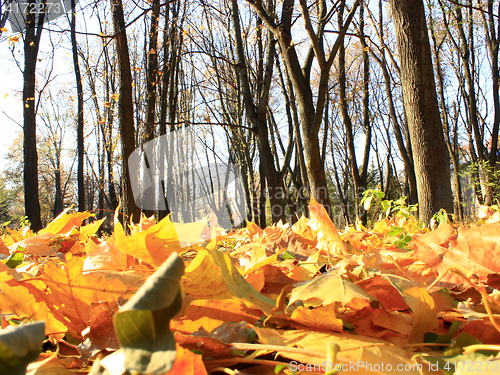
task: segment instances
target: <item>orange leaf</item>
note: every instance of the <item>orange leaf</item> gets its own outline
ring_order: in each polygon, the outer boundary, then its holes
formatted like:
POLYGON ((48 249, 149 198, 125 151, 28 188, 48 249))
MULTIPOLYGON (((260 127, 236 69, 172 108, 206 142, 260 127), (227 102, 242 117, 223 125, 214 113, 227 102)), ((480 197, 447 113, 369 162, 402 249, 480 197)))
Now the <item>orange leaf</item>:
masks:
POLYGON ((263 231, 257 224, 247 221, 247 223, 246 230, 250 239, 253 240, 253 237, 256 236, 262 236, 263 232, 263 231))
MULTIPOLYGON (((471 228, 460 227, 457 232, 450 224, 442 225, 436 230, 423 235, 412 241, 411 245, 414 250, 414 255, 419 258, 429 266, 441 273, 445 272, 450 266, 458 266, 463 268, 480 276, 493 273, 500 272, 500 260, 498 256, 500 252, 500 246, 498 240, 498 236, 500 232, 500 223, 494 223, 492 224, 486 224, 471 228)), ((464 283, 463 279, 453 273, 449 273, 441 280, 456 283, 464 283)))
POLYGON ((175 332, 174 337, 177 344, 185 348, 190 350, 201 351, 204 357, 214 357, 223 353, 227 352, 231 345, 211 337, 202 336, 186 335, 179 332, 175 332))
POLYGON ((306 307, 311 306, 327 305, 339 302, 344 306, 354 305, 358 308, 369 305, 374 300, 372 296, 362 290, 360 287, 348 280, 344 280, 338 275, 332 275, 326 274, 315 278, 308 282, 304 282, 292 290, 288 307, 300 299, 306 307))
POLYGON ((94 214, 87 212, 78 212, 71 214, 66 213, 72 208, 70 206, 60 214, 50 223, 43 229, 38 232, 40 234, 46 233, 59 234, 67 234, 71 232, 74 228, 79 228, 84 220, 90 217, 94 216, 94 214))
POLYGON ((318 239, 312 229, 310 225, 308 225, 309 220, 305 217, 301 217, 292 227, 293 232, 300 236, 301 240, 306 243, 313 247, 317 246, 318 239))
POLYGON ((332 333, 298 330, 278 330, 258 327, 254 327, 261 344, 281 346, 283 350, 276 350, 280 355, 300 363, 323 364, 327 356, 327 349, 330 343, 334 342, 340 346, 340 350, 337 356, 337 363, 346 364, 346 370, 340 373, 352 374, 375 375, 388 373, 390 372, 380 370, 383 362, 386 369, 391 368, 395 375, 398 367, 404 370, 404 375, 427 375, 436 374, 436 372, 430 371, 428 365, 423 365, 420 372, 416 367, 412 359, 414 352, 394 345, 386 341, 360 335, 354 335, 346 333, 332 333), (355 365, 354 369, 350 368, 350 364, 355 365), (293 346, 293 351, 288 349, 293 346))
POLYGON ((36 256, 47 256, 55 254, 62 246, 58 243, 57 243, 59 239, 63 238, 62 236, 48 232, 40 234, 38 234, 18 242, 17 242, 9 247, 13 251, 17 250, 18 247, 24 248, 26 253, 36 256))
POLYGON ((185 293, 195 298, 205 299, 209 298, 222 299, 233 297, 223 279, 221 271, 213 261, 207 250, 200 250, 193 261, 186 267, 185 272, 181 282, 185 293))
POLYGON ((17 279, 22 279, 23 275, 15 271, 0 263, 0 314, 7 314, 12 313, 20 317, 27 317, 35 321, 45 321, 45 332, 56 342, 62 339, 67 329, 64 324, 56 319, 49 309, 44 300, 36 300, 34 295, 30 294, 25 285, 20 283, 17 279))
POLYGON ((182 284, 186 293, 196 298, 212 298, 223 299, 232 297, 243 298, 254 304, 265 312, 270 313, 274 306, 274 301, 258 292, 250 283, 248 283, 232 263, 228 255, 217 250, 199 250, 196 257, 187 268, 182 280, 182 284))
POLYGON ((191 333, 198 331, 202 326, 206 331, 210 331, 219 326, 224 322, 247 322, 254 325, 261 317, 263 313, 258 309, 252 309, 243 303, 241 299, 232 298, 234 299, 225 299, 195 300, 186 309, 181 319, 172 322, 173 329, 184 332, 191 333))
POLYGON ((93 240, 88 240, 85 244, 85 249, 87 254, 82 271, 84 272, 89 271, 95 271, 101 269, 110 269, 123 270, 127 264, 127 258, 126 254, 122 252, 113 244, 107 241, 97 244, 93 240))
POLYGON ((262 275, 264 282, 263 288, 260 289, 261 293, 268 295, 279 295, 281 292, 284 286, 296 283, 296 281, 288 277, 284 273, 277 265, 270 265, 265 265, 258 270, 254 275, 262 275))
POLYGON ((395 287, 386 279, 379 276, 374 276, 376 277, 369 278, 356 283, 359 286, 375 298, 381 303, 385 310, 390 311, 405 310, 409 308, 401 295, 395 287))
POLYGON ((82 338, 82 331, 86 329, 91 317, 91 302, 109 302, 111 306, 119 305, 124 298, 128 299, 134 293, 144 280, 144 275, 140 273, 129 272, 125 273, 99 271, 82 274, 84 260, 79 257, 70 257, 68 261, 64 264, 50 260, 43 266, 40 277, 23 280, 23 285, 39 300, 45 301, 51 312, 60 322, 64 323, 71 335, 76 338, 82 338))
POLYGON ((206 375, 207 373, 205 366, 204 367, 202 356, 182 347, 177 344, 176 347, 176 352, 177 350, 175 361, 171 370, 167 374, 173 374, 171 375, 179 374, 206 375))
POLYGON ((333 305, 323 306, 317 308, 311 309, 301 306, 294 310, 290 319, 304 326, 310 327, 314 330, 326 330, 339 332, 343 332, 343 323, 341 319, 336 318, 335 313, 335 309, 333 305))
POLYGON ((414 314, 414 319, 411 332, 409 339, 409 343, 424 342, 424 334, 430 331, 436 330, 438 327, 438 319, 436 306, 434 300, 423 286, 416 282, 410 281, 403 278, 391 275, 386 275, 391 282, 400 292, 406 302, 414 314))
POLYGON ((317 248, 326 251, 331 256, 335 256, 339 254, 348 254, 347 248, 338 233, 325 208, 313 199, 312 198, 309 204, 310 217, 309 224, 311 227, 317 234, 318 241, 317 248))

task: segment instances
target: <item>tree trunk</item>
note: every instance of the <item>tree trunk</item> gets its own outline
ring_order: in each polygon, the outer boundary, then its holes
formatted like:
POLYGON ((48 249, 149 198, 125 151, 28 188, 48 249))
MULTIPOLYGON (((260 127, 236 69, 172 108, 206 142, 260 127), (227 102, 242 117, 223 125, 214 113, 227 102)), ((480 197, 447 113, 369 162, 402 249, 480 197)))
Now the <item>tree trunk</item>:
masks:
MULTIPOLYGON (((156 134, 156 128, 155 115, 157 91, 158 63, 157 43, 158 37, 158 24, 160 13, 160 0, 153 0, 151 4, 152 5, 151 24, 149 34, 150 38, 149 43, 149 47, 147 53, 146 98, 146 114, 145 131, 143 144, 153 140, 156 134)), ((154 215, 154 210, 143 210, 146 217, 154 215)), ((152 173, 147 168, 144 168, 144 174, 152 173)), ((148 161, 152 166, 153 161, 148 161)), ((145 176, 142 181, 146 180, 145 176)))
MULTIPOLYGON (((124 214, 137 223, 140 219, 140 210, 136 204, 132 191, 128 161, 129 156, 131 155, 135 148, 134 110, 132 96, 132 79, 128 46, 124 18, 122 0, 111 0, 112 12, 117 44, 120 79, 119 112, 119 128, 121 139, 122 179, 122 191, 124 210, 124 214)), ((132 173, 138 173, 138 171, 132 171, 132 173)))
POLYGON ((78 54, 76 38, 76 17, 75 0, 71 0, 71 39, 73 59, 77 92, 77 152, 78 156, 77 171, 78 201, 78 210, 81 212, 85 211, 85 197, 84 174, 84 109, 83 88, 79 63, 78 58, 78 54))
POLYGON ((490 164, 494 169, 499 160, 498 153, 498 145, 500 121, 500 90, 499 51, 500 43, 499 39, 500 27, 495 24, 495 20, 498 24, 498 17, 495 17, 494 11, 493 9, 494 1, 490 0, 487 3, 487 8, 488 22, 486 19, 485 12, 481 12, 486 38, 487 44, 491 59, 493 105, 494 109, 493 125, 492 134, 490 158, 490 164))
POLYGON ((404 105, 407 116, 416 175, 419 206, 419 218, 427 224, 435 213, 442 208, 449 212, 453 211, 453 203, 450 178, 449 156, 445 145, 433 74, 433 68, 423 2, 422 0, 390 0, 400 58, 404 105))
MULTIPOLYGON (((28 13, 26 19, 26 28, 24 44, 24 53, 25 57, 23 77, 23 127, 24 143, 23 147, 24 161, 24 175, 25 213, 31 225, 31 229, 36 232, 42 229, 42 225, 39 199, 38 176, 38 162, 36 136, 36 112, 35 92, 36 70, 37 58, 39 49, 40 39, 43 27, 44 17, 43 13, 39 15, 38 24, 35 25, 35 13, 28 13)), ((35 5, 36 0, 29 0, 30 7, 35 5)))
MULTIPOLYGON (((267 28, 272 32, 279 43, 284 62, 294 89, 301 123, 305 162, 311 197, 326 207, 330 212, 330 202, 325 171, 321 158, 319 139, 318 135, 323 118, 330 71, 342 39, 343 39, 359 5, 359 0, 355 1, 349 14, 334 44, 329 51, 325 53, 323 40, 325 27, 329 17, 322 17, 315 32, 313 29, 306 0, 300 0, 300 7, 305 24, 305 28, 311 43, 310 53, 306 59, 306 63, 302 66, 292 38, 292 25, 294 18, 295 0, 283 0, 280 23, 275 23, 275 16, 266 12, 262 6, 262 2, 247 0, 263 21, 267 28), (319 82, 314 91, 310 80, 310 75, 313 53, 319 66, 319 82)), ((320 14, 326 14, 326 1, 319 1, 320 14)))
POLYGON ((53 218, 57 217, 63 210, 63 195, 61 177, 60 154, 55 157, 57 158, 56 163, 56 168, 54 172, 54 180, 55 194, 53 210, 53 218))
MULTIPOLYGON (((378 23, 379 27, 378 35, 382 45, 381 58, 375 55, 372 50, 370 50, 372 55, 379 64, 381 68, 384 77, 385 87, 389 110, 389 114, 392 121, 396 141, 404 166, 406 176, 405 183, 405 193, 408 197, 408 203, 411 205, 418 203, 416 179, 411 149, 411 144, 408 142, 405 147, 405 138, 401 130, 400 122, 397 115, 394 100, 391 77, 389 73, 388 65, 386 57, 386 52, 389 52, 389 57, 393 60, 391 51, 386 46, 384 42, 384 25, 383 16, 384 14, 382 0, 379 0, 379 19, 378 23)), ((396 70, 400 73, 399 68, 396 70)))
MULTIPOLYGON (((259 147, 260 165, 260 171, 264 173, 267 184, 271 208, 271 213, 273 224, 285 218, 284 187, 280 175, 276 168, 273 153, 269 143, 269 133, 267 115, 267 111, 268 101, 274 62, 275 48, 275 41, 270 39, 267 55, 267 60, 264 67, 264 59, 262 46, 259 54, 260 66, 257 80, 258 98, 258 103, 254 103, 253 97, 250 86, 250 82, 247 71, 247 64, 245 56, 240 23, 239 18, 240 17, 237 0, 232 0, 232 11, 237 53, 238 63, 236 67, 241 83, 243 94, 243 100, 248 118, 255 130, 259 147)), ((271 34, 268 38, 272 39, 271 34)))
POLYGON ((445 86, 443 72, 441 66, 440 45, 438 44, 432 14, 429 15, 429 27, 431 32, 432 44, 432 50, 435 61, 436 69, 438 94, 440 99, 440 103, 444 128, 445 141, 450 156, 454 171, 453 170, 453 175, 455 190, 455 198, 454 211, 456 216, 461 223, 464 220, 462 203, 461 184, 459 173, 459 168, 460 166, 458 158, 451 144, 449 133, 450 129, 449 124, 449 118, 448 114, 449 110, 446 103, 446 99, 444 90, 445 86))
MULTIPOLYGON (((361 193, 361 183, 359 171, 356 159, 356 155, 355 146, 353 126, 351 118, 348 111, 348 107, 346 90, 345 47, 342 41, 339 51, 339 56, 338 60, 339 68, 339 102, 340 110, 344 125, 346 137, 349 165, 351 172, 353 183, 353 195, 355 206, 355 214, 356 222, 359 218, 360 211, 359 200, 359 193, 361 193)), ((339 14, 339 23, 342 23, 342 11, 339 14)))

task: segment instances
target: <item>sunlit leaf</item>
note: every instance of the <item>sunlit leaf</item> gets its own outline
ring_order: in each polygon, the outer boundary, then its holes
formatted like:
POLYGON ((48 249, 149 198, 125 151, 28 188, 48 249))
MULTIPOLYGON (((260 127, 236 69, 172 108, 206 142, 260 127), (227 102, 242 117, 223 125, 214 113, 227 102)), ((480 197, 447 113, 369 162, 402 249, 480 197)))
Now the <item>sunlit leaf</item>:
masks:
POLYGON ((45 233, 56 234, 66 234, 70 232, 75 228, 79 228, 82 224, 85 219, 89 218, 94 216, 94 214, 87 212, 77 212, 72 214, 68 214, 72 207, 69 207, 60 214, 50 223, 43 229, 38 232, 40 235, 45 233))
POLYGON ((330 218, 326 210, 322 205, 312 199, 309 205, 311 219, 309 220, 309 224, 316 233, 318 239, 318 243, 317 245, 318 249, 326 251, 331 257, 339 254, 347 254, 348 252, 346 247, 333 223, 330 218))
MULTIPOLYGON (((115 223, 114 238, 115 245, 123 252, 156 267, 160 266, 172 253, 181 251, 181 246, 179 242, 175 226, 168 217, 151 226, 146 230, 133 233, 130 235, 126 235, 120 222, 115 223)), ((193 227, 196 231, 200 227, 200 223, 193 223, 193 227)), ((185 231, 189 228, 183 227, 183 230, 185 231)))
POLYGON ((325 306, 333 303, 338 302, 343 306, 348 306, 359 300, 362 306, 367 306, 375 299, 358 286, 347 280, 343 280, 341 276, 327 275, 322 275, 308 282, 304 282, 292 290, 289 302, 289 306, 299 300, 303 301, 305 306, 317 306, 321 305, 325 306))
POLYGON ((406 302, 413 312, 414 316, 414 320, 409 338, 409 343, 423 342, 424 334, 438 328, 437 310, 434 300, 423 286, 419 285, 419 283, 413 282, 397 276, 388 275, 387 277, 391 282, 400 292, 406 302))
POLYGON ((82 332, 87 328, 90 317, 92 302, 109 302, 116 305, 121 300, 127 299, 138 289, 144 278, 144 274, 133 272, 113 272, 99 271, 83 274, 83 268, 84 260, 79 257, 73 257, 69 256, 69 260, 64 264, 51 260, 43 267, 41 276, 33 279, 26 279, 23 284, 36 299, 44 301, 53 315, 66 326, 71 335, 76 338, 82 338, 82 332))

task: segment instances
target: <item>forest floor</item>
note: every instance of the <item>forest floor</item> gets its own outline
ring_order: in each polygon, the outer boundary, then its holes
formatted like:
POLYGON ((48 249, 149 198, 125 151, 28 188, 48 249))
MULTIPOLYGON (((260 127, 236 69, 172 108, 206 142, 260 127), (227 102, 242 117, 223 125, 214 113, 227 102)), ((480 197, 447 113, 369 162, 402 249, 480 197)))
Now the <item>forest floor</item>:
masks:
POLYGON ((372 228, 337 230, 321 205, 312 201, 310 219, 303 217, 293 225, 273 225, 263 230, 250 222, 245 228, 225 234, 206 228, 206 222, 176 225, 167 218, 157 223, 144 217, 140 224, 130 224, 128 235, 117 220, 111 236, 96 237, 101 221, 81 225, 92 214, 64 212, 36 235, 27 228, 5 234, 0 242, 0 310, 3 328, 0 332, 0 374, 28 374, 65 374, 74 373, 121 374, 126 371, 148 374, 319 374, 429 374, 500 373, 500 210, 485 209, 477 222, 466 225, 443 223, 433 230, 426 229, 414 216, 397 213, 374 223, 372 228), (200 238, 207 239, 195 245, 181 247, 200 238))

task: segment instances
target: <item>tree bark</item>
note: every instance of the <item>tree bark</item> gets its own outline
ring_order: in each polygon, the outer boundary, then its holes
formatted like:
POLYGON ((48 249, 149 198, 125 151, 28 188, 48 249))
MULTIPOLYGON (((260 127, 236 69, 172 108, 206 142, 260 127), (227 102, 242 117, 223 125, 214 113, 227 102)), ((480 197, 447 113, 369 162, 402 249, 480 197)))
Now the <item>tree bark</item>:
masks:
MULTIPOLYGON (((28 13, 26 19, 26 28, 24 44, 24 53, 25 57, 23 77, 23 128, 24 142, 23 146, 24 162, 24 173, 25 213, 31 225, 31 229, 36 232, 42 229, 42 225, 39 198, 38 169, 38 161, 36 137, 36 111, 35 92, 36 70, 37 59, 41 35, 43 29, 44 15, 43 13, 39 15, 38 24, 35 26, 35 13, 28 13)), ((27 3, 35 5, 36 0, 31 0, 27 3)))
MULTIPOLYGON (((132 97, 132 79, 128 46, 124 18, 122 0, 111 0, 112 8, 112 12, 117 44, 120 79, 119 112, 119 128, 121 140, 122 178, 122 191, 124 210, 124 214, 135 222, 140 221, 140 210, 136 204, 133 194, 131 185, 128 159, 134 150, 135 146, 134 110, 132 97)), ((138 171, 132 171, 132 173, 138 173, 138 171)))
POLYGON ((71 38, 73 61, 77 92, 77 152, 78 156, 77 171, 78 201, 78 210, 81 212, 85 211, 85 196, 84 173, 84 109, 83 88, 79 63, 76 36, 76 19, 75 0, 71 0, 71 38))
MULTIPOLYGON (((313 88, 310 81, 310 66, 312 62, 312 57, 306 59, 304 69, 301 65, 298 54, 292 39, 292 28, 295 0, 284 0, 283 3, 280 22, 276 24, 274 16, 269 15, 264 9, 261 1, 247 0, 252 6, 268 29, 273 33, 279 44, 285 65, 294 89, 301 125, 304 153, 310 192, 312 198, 321 203, 330 211, 330 202, 325 171, 321 158, 319 139, 319 131, 322 123, 331 68, 338 51, 340 43, 343 39, 359 5, 359 0, 356 0, 334 44, 326 55, 323 43, 324 29, 330 17, 320 17, 316 32, 313 29, 306 0, 300 0, 300 6, 305 25, 311 44, 310 57, 314 53, 320 72, 316 95, 313 95, 313 88)), ((319 6, 321 15, 326 7, 326 2, 322 0, 319 6)))
POLYGON ((449 124, 449 117, 448 115, 449 109, 446 102, 444 76, 441 65, 441 59, 440 50, 441 44, 438 44, 434 23, 434 20, 431 13, 429 19, 429 26, 431 34, 432 44, 432 50, 435 61, 437 81, 437 86, 441 109, 444 128, 444 133, 446 145, 448 150, 453 167, 453 176, 455 188, 455 202, 454 207, 455 215, 461 223, 464 219, 462 201, 462 188, 459 174, 460 170, 459 171, 460 166, 458 158, 452 146, 449 134, 450 129, 449 124))
POLYGON ((404 105, 407 116, 416 175, 419 206, 419 218, 428 224, 434 213, 443 208, 448 212, 453 211, 453 203, 450 178, 449 155, 445 145, 434 80, 430 46, 425 16, 423 0, 390 0, 400 58, 404 105))
POLYGON ((260 170, 264 173, 267 184, 271 208, 271 213, 273 224, 285 218, 284 189, 280 174, 277 170, 275 165, 273 153, 269 143, 269 134, 267 114, 269 94, 274 63, 275 47, 275 40, 270 40, 267 53, 267 60, 264 67, 264 59, 262 46, 259 52, 260 66, 257 79, 258 99, 257 103, 254 102, 247 70, 247 64, 245 56, 240 23, 239 18, 240 17, 237 0, 232 0, 232 12, 238 62, 236 66, 241 83, 243 94, 243 100, 248 118, 255 130, 258 143, 260 160, 261 165, 260 170))
MULTIPOLYGON (((146 85, 146 114, 145 131, 143 144, 153 140, 156 134, 156 128, 155 115, 157 91, 158 65, 158 55, 157 51, 158 31, 159 26, 158 23, 160 15, 160 0, 153 0, 151 6, 152 4, 151 24, 149 32, 149 47, 147 51, 147 62, 146 85)), ((155 214, 154 210, 142 210, 147 218, 155 214)), ((151 173, 145 168, 143 173, 146 174, 151 173)), ((152 161, 149 162, 151 166, 152 161)))

